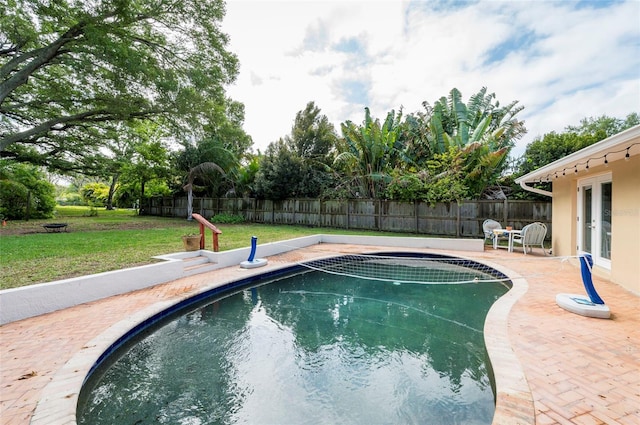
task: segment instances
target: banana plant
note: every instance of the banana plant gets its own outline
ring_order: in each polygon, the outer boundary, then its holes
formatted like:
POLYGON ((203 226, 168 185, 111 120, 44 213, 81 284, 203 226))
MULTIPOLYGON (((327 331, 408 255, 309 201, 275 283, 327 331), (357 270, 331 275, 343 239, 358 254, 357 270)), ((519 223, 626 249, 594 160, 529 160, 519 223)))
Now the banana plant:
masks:
POLYGON ((448 150, 450 146, 461 148, 476 142, 485 142, 490 143, 490 147, 497 150, 503 147, 511 148, 514 142, 526 132, 523 122, 516 119, 515 115, 524 108, 515 101, 503 107, 496 101, 494 93, 487 94, 487 90, 484 86, 479 92, 471 96, 467 104, 463 102, 460 91, 456 88, 452 89, 448 97, 442 97, 431 107, 427 102, 423 103, 428 117, 429 127, 434 143, 435 153, 442 153, 448 150))
POLYGON ((470 188, 472 193, 479 196, 487 185, 498 177, 506 165, 506 158, 515 141, 525 133, 524 123, 516 119, 515 115, 523 109, 515 101, 503 107, 495 100, 495 93, 488 94, 486 88, 471 96, 468 103, 464 103, 460 91, 454 87, 446 98, 442 97, 431 107, 425 103, 431 140, 430 146, 437 155, 453 149, 458 152, 466 186, 470 188))
POLYGON ((369 108, 365 108, 365 118, 363 124, 359 126, 350 121, 345 122, 341 126, 343 137, 342 143, 338 145, 339 152, 334 161, 334 165, 343 167, 351 176, 357 187, 358 194, 363 197, 376 198, 383 194, 383 183, 390 180, 389 171, 396 167, 402 157, 399 142, 400 126, 402 114, 401 112, 396 115, 394 111, 389 112, 383 124, 371 117, 369 108))
POLYGON ((187 219, 192 221, 193 205, 193 189, 195 178, 206 178, 213 173, 218 172, 225 176, 226 174, 224 170, 217 164, 213 162, 204 162, 190 168, 187 178, 187 183, 182 187, 187 193, 188 197, 187 214, 187 219))

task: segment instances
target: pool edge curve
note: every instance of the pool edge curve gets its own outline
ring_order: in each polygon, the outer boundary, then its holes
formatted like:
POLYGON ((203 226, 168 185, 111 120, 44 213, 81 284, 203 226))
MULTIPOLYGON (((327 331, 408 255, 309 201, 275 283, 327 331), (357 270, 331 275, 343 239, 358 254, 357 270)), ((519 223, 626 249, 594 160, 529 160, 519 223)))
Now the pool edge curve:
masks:
MULTIPOLYGON (((471 258, 455 253, 457 257, 479 262, 495 269, 509 277, 513 285, 511 289, 492 305, 485 319, 484 332, 485 343, 495 380, 496 408, 492 424, 535 424, 535 413, 532 395, 522 367, 515 353, 511 347, 508 332, 508 316, 514 304, 527 292, 528 282, 516 272, 485 259, 471 258)), ((51 382, 44 388, 31 420, 30 424, 50 424, 55 423, 76 424, 77 405, 81 389, 87 376, 96 363, 113 344, 134 328, 143 324, 152 317, 188 299, 233 282, 237 277, 229 277, 202 287, 197 290, 167 300, 159 301, 116 323, 90 341, 79 351, 74 354, 54 376, 51 382)), ((245 278, 264 274, 265 269, 246 270, 245 278)), ((291 268, 291 263, 270 267, 270 272, 291 268)), ((418 249, 408 247, 407 252, 438 253, 428 249, 418 249)), ((381 245, 375 250, 390 249, 381 245)), ((371 245, 362 249, 374 249, 371 245)))

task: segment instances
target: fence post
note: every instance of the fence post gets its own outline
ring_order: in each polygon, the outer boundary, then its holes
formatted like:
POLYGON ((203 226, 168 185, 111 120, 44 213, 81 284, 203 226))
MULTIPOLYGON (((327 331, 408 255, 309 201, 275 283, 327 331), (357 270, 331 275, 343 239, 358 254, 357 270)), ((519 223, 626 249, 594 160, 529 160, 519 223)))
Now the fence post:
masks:
POLYGON ((349 229, 350 227, 350 201, 348 198, 346 201, 346 229, 349 229))
POLYGON ((455 204, 456 210, 456 237, 460 237, 460 213, 460 209, 458 201, 457 200, 455 204))
POLYGON ((415 233, 418 234, 419 232, 419 204, 417 200, 414 200, 414 204, 415 224, 415 233))
POLYGON ((508 199, 505 198, 503 202, 503 220, 504 226, 507 226, 508 224, 508 207, 509 209, 508 203, 508 199))

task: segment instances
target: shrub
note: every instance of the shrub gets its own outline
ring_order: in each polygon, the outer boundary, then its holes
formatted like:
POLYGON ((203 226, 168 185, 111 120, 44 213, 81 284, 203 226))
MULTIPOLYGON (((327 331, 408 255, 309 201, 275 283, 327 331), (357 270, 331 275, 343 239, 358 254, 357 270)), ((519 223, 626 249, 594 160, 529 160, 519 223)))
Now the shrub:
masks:
POLYGON ((105 205, 107 201, 109 192, 109 186, 103 183, 89 183, 80 188, 80 193, 82 197, 85 201, 87 205, 98 207, 105 205))
POLYGON ((61 194, 56 198, 58 205, 69 206, 79 206, 84 205, 83 199, 79 193, 71 192, 65 192, 61 194))
POLYGON ((49 218, 53 216, 53 212, 55 208, 55 187, 45 179, 44 175, 37 167, 25 164, 9 162, 2 162, 0 166, 0 215, 7 219, 49 218))
POLYGON ((224 213, 222 214, 218 214, 211 218, 211 222, 215 224, 237 224, 244 223, 245 221, 244 217, 240 215, 236 214, 230 214, 224 213))
POLYGON ((21 219, 25 218, 26 212, 26 202, 28 194, 28 189, 22 184, 18 182, 9 180, 0 180, 0 214, 3 218, 10 219, 21 219))

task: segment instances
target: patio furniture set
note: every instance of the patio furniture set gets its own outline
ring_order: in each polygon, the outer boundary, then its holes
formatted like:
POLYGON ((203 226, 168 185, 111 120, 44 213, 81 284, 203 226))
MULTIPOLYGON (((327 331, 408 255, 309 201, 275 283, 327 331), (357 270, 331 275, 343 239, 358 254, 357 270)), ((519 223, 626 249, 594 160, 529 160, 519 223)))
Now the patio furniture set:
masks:
POLYGON ((525 256, 527 251, 532 252, 534 247, 541 247, 544 254, 546 255, 546 251, 544 247, 544 241, 547 232, 547 228, 545 224, 540 222, 536 222, 526 225, 520 230, 516 230, 509 226, 503 227, 497 220, 488 219, 483 222, 483 228, 485 239, 491 240, 494 249, 505 248, 510 252, 514 251, 514 244, 522 245, 525 256), (502 246, 499 244, 500 240, 507 240, 507 246, 502 246))

